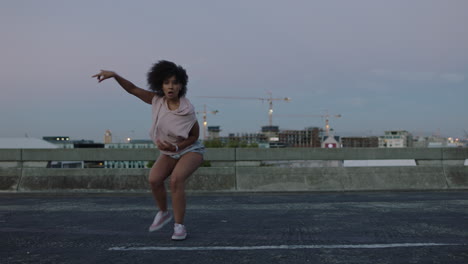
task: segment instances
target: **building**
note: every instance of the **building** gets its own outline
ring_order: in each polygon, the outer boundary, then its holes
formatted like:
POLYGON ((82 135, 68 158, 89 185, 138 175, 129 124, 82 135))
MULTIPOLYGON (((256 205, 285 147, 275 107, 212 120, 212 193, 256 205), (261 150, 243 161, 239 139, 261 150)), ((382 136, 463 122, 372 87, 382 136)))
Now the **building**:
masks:
POLYGON ((262 133, 241 133, 233 134, 235 133, 230 133, 226 139, 225 137, 222 141, 223 143, 236 142, 240 142, 247 145, 265 143, 269 142, 268 141, 268 139, 266 135, 262 133))
POLYGON ((219 139, 220 137, 220 135, 219 135, 221 131, 220 126, 208 126, 208 140, 210 140, 219 139))
POLYGON ((220 128, 219 126, 208 127, 209 135, 209 140, 218 140, 223 145, 233 147, 245 147, 257 144, 261 148, 272 148, 295 147, 321 147, 321 142, 320 137, 321 129, 317 127, 310 127, 303 130, 279 130, 279 126, 263 126, 261 133, 231 133, 226 137, 219 136, 220 128))
MULTIPOLYGON (((73 148, 77 149, 78 148, 104 148, 104 144, 100 143, 96 143, 92 140, 87 140, 81 139, 83 140, 78 140, 72 141, 73 145, 73 148)), ((83 167, 86 168, 104 168, 104 161, 84 161, 83 163, 83 167)))
POLYGON ((278 133, 279 142, 284 143, 285 146, 290 147, 317 147, 317 148, 321 147, 320 136, 319 138, 320 129, 316 127, 312 127, 302 130, 283 130, 278 133))
POLYGON ((413 138, 413 147, 416 148, 427 148, 446 147, 447 145, 447 138, 443 138, 438 136, 431 136, 427 137, 417 136, 413 138))
POLYGON ((438 136, 434 136, 424 137, 418 136, 413 139, 413 147, 416 148, 451 148, 449 147, 461 148, 466 147, 466 143, 463 139, 459 138, 453 138, 451 137, 447 138, 438 136))
POLYGON ((413 138, 413 142, 412 144, 414 148, 427 148, 428 146, 428 144, 427 137, 417 136, 413 138))
POLYGON ((70 149, 74 148, 74 144, 70 139, 68 136, 47 136, 42 139, 53 144, 60 148, 63 148, 70 149))
POLYGON ((262 126, 261 131, 268 140, 269 141, 278 141, 279 126, 262 126))
POLYGON ((385 135, 379 138, 379 147, 384 148, 399 148, 412 147, 413 145, 413 141, 412 134, 405 130, 400 130, 402 131, 385 131, 385 135))
MULTIPOLYGON (((86 139, 78 140, 72 140, 68 137, 53 137, 47 136, 42 138, 47 141, 52 143, 60 148, 74 149, 79 148, 104 148, 104 144, 100 143, 96 143, 92 140, 84 140, 86 139)), ((47 167, 54 168, 103 168, 104 161, 51 161, 47 167)))
POLYGON ((112 134, 110 130, 106 130, 104 137, 104 144, 111 144, 112 142, 112 134))
POLYGON ((96 143, 92 140, 87 140, 81 139, 83 140, 76 140, 72 141, 74 148, 104 148, 104 144, 100 143, 96 143))
POLYGON ((154 148, 156 147, 152 140, 143 140, 133 139, 135 140, 131 140, 127 143, 116 143, 104 144, 104 148, 108 148, 113 149, 117 148, 120 149, 127 149, 132 148, 130 149, 137 148, 154 148))
MULTIPOLYGON (((127 143, 116 143, 104 144, 104 148, 111 149, 135 149, 152 148, 156 148, 152 140, 140 140, 134 139, 136 140, 131 140, 127 143)), ((104 161, 104 168, 146 168, 149 161, 104 161)))
POLYGON ((375 147, 375 148, 379 147, 379 138, 375 136, 371 137, 342 137, 341 139, 343 148, 370 148, 375 147))
POLYGON ((460 148, 465 146, 465 143, 459 138, 455 138, 449 137, 447 143, 447 147, 456 147, 460 148))
POLYGON ((0 149, 51 149, 58 148, 58 146, 48 141, 34 138, 26 137, 22 138, 0 138, 0 149))
POLYGON ((44 140, 51 143, 55 144, 65 142, 69 142, 70 140, 70 138, 66 136, 45 136, 47 137, 43 137, 43 141, 44 140))
MULTIPOLYGON (((65 137, 52 137, 54 139, 44 140, 26 137, 28 138, 0 138, 0 149, 52 149, 63 148, 65 144, 73 148, 73 144, 67 144, 65 137), (51 143, 50 141, 58 143, 51 143)), ((69 162, 63 161, 27 161, 22 164, 23 167, 64 168, 83 168, 83 161, 73 161, 69 162)), ((0 167, 17 167, 17 162, 0 162, 0 167)))
POLYGON ((328 136, 322 141, 321 146, 323 148, 340 148, 342 147, 340 141, 340 137, 336 136, 328 136))

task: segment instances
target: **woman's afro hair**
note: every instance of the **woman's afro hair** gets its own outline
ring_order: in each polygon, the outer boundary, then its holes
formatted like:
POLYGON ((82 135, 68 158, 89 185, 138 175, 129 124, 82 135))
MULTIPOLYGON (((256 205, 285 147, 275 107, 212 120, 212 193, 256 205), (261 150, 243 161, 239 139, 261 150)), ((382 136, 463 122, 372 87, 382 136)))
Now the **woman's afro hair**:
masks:
POLYGON ((147 80, 150 90, 155 91, 156 95, 161 97, 165 95, 162 89, 162 85, 164 81, 173 76, 175 76, 176 80, 181 84, 181 88, 179 92, 179 98, 185 95, 187 91, 188 76, 185 69, 179 65, 179 66, 172 62, 164 60, 160 60, 152 66, 150 70, 147 74, 147 80))

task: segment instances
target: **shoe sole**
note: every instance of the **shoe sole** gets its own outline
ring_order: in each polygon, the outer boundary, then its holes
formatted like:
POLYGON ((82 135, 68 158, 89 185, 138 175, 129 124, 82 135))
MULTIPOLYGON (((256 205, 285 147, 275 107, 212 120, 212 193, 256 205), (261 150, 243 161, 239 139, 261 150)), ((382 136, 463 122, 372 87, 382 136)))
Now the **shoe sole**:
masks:
POLYGON ((175 241, 181 241, 186 239, 187 235, 183 236, 172 236, 172 238, 171 239, 175 241))
POLYGON ((167 219, 160 225, 158 226, 160 227, 152 228, 150 226, 149 231, 149 232, 153 232, 159 230, 172 220, 172 216, 169 216, 171 217, 167 217, 169 218, 167 219))

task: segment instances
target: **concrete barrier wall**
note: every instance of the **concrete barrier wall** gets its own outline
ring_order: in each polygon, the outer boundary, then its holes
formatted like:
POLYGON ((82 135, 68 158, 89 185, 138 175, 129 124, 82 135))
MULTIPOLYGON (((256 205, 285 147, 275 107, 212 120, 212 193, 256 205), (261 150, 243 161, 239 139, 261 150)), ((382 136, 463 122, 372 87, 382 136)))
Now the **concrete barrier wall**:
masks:
POLYGON ((244 191, 253 191, 257 190, 266 191, 342 191, 365 190, 436 190, 449 189, 443 176, 443 168, 436 169, 427 167, 420 168, 416 167, 367 167, 359 168, 353 167, 351 168, 238 168, 237 173, 238 189, 244 191))
MULTIPOLYGON (((11 170, 0 170, 1 175, 0 179, 6 179, 1 190, 14 191, 59 191, 76 190, 97 191, 101 190, 124 191, 140 191, 149 189, 148 182, 149 169, 57 169, 35 168, 24 168, 19 176, 19 170, 15 171, 11 170), (12 177, 7 177, 9 172, 12 177)), ((207 168, 203 167, 198 169, 196 173, 189 178, 186 188, 189 190, 200 191, 236 191, 236 179, 234 167, 220 168, 207 168)))
MULTIPOLYGON (((333 149, 311 148, 280 148, 276 149, 240 148, 236 149, 232 148, 215 148, 213 149, 208 149, 204 159, 215 161, 256 161, 279 160, 362 160, 385 159, 404 159, 427 160, 464 160, 468 158, 468 148, 349 148, 333 149)), ((160 152, 156 149, 104 149, 0 149, 0 162, 5 161, 74 161, 87 160, 91 161, 110 160, 125 160, 129 161, 136 160, 155 160, 158 156, 160 152)))
MULTIPOLYGON (((347 191, 370 190, 433 190, 468 189, 468 166, 462 165, 468 157, 468 149, 333 149, 294 148, 290 149, 208 149, 204 159, 212 161, 213 167, 202 167, 197 170, 187 183, 187 190, 204 192, 209 191, 227 192, 290 191, 347 191), (418 166, 408 167, 276 167, 270 165, 264 166, 264 162, 306 160, 321 161, 330 164, 348 159, 353 160, 415 159, 418 166)), ((45 161, 118 160, 154 160, 160 153, 154 149, 54 149, 50 150, 0 150, 0 164, 9 164, 0 168, 0 191, 14 192, 51 191, 149 191, 147 180, 149 169, 53 169, 24 166, 27 162, 41 164, 45 161), (11 164, 17 164, 13 168, 11 164)))
MULTIPOLYGON (((265 149, 245 148, 247 149, 236 149, 236 160, 250 161, 257 160, 363 160, 386 159, 414 159, 418 160, 422 159, 431 160, 442 160, 444 156, 444 149, 426 148, 339 148, 335 149, 313 148, 287 148, 265 149)), ((448 149, 445 155, 457 159, 464 155, 468 155, 468 152, 453 151, 456 149, 448 149)))
POLYGON ((21 179, 22 169, 20 168, 0 168, 0 191, 16 191, 18 188, 20 177, 21 179))
POLYGON ((448 167, 444 167, 444 174, 447 181, 448 188, 451 189, 468 189, 468 166, 461 167, 457 166, 452 166, 448 167))

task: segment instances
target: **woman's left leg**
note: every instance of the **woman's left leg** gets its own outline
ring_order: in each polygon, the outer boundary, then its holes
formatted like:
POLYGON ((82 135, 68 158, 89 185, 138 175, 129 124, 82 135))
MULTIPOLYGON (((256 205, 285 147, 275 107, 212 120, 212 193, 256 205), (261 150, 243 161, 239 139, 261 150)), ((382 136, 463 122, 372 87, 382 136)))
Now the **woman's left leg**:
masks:
POLYGON ((202 154, 194 152, 188 152, 180 158, 172 172, 171 176, 170 185, 173 211, 175 223, 179 224, 183 224, 184 220, 186 204, 185 195, 185 182, 188 177, 202 164, 203 160, 202 154))

